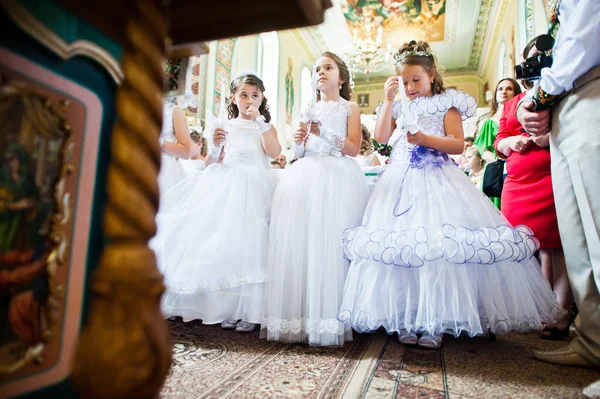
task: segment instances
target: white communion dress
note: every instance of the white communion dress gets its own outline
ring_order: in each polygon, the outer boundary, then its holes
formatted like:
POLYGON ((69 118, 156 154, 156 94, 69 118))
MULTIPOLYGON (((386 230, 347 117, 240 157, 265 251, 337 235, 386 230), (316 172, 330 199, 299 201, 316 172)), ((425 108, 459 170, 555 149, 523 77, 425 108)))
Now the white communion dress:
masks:
POLYGON ((271 202, 275 188, 275 179, 270 173, 268 159, 262 146, 258 127, 251 121, 236 119, 228 122, 224 158, 222 164, 210 164, 203 172, 190 174, 161 197, 160 211, 157 216, 158 234, 149 244, 157 254, 158 267, 165 277, 166 291, 162 299, 161 307, 165 317, 180 316, 185 320, 200 319, 206 324, 219 323, 226 319, 238 319, 257 324, 261 322, 264 285, 266 270, 271 202))
MULTIPOLYGON (((163 151, 161 154, 161 165, 158 178, 159 188, 159 192, 161 196, 169 190, 172 186, 176 184, 184 178, 184 172, 181 166, 175 157, 163 151)), ((172 103, 167 102, 163 107, 163 125, 160 135, 160 139, 171 142, 177 142, 177 140, 174 132, 173 119, 173 111, 176 106, 172 103)))
MULTIPOLYGON (((332 150, 322 138, 311 134, 305 145, 305 156, 287 168, 276 190, 273 201, 268 260, 268 280, 265 293, 265 310, 261 328, 261 337, 270 340, 289 342, 305 342, 315 346, 341 345, 352 338, 352 330, 337 320, 349 261, 344 259, 341 243, 343 231, 360 223, 368 196, 368 190, 361 170, 355 161, 336 150, 332 150)), ((318 102, 315 108, 318 119, 322 124, 321 132, 328 130, 341 137, 347 137, 348 119, 351 113, 351 103, 341 98, 334 102, 318 102)))
MULTIPOLYGON (((559 305, 534 256, 539 244, 530 229, 524 226, 512 227, 494 205, 444 153, 425 147, 408 144, 405 131, 398 126, 391 138, 396 137, 390 159, 372 194, 361 225, 344 232, 344 248, 346 256, 351 262, 338 319, 359 332, 370 332, 384 326, 388 333, 406 332, 459 335, 464 332, 470 336, 492 333, 501 334, 511 331, 523 332, 541 329, 543 323, 554 323, 566 313, 559 305)), ((473 98, 455 90, 449 90, 445 93, 408 102, 410 110, 418 115, 419 131, 434 136, 445 137, 444 118, 449 109, 456 108, 465 119, 476 114, 476 103, 473 98)), ((401 111, 401 102, 393 105, 392 118, 399 119, 401 111)))
POLYGON ((203 171, 205 168, 205 161, 200 159, 191 159, 185 160, 179 159, 179 162, 182 168, 185 175, 186 175, 203 171))

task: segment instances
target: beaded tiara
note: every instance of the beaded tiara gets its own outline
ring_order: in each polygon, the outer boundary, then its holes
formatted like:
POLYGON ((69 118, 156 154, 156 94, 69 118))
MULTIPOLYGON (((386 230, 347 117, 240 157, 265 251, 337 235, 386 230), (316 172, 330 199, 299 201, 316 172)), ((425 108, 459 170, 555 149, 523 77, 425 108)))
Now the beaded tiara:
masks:
POLYGON ((428 51, 416 51, 412 50, 414 51, 406 51, 399 54, 395 57, 395 64, 399 63, 401 61, 405 58, 411 56, 418 56, 433 57, 432 53, 428 51))

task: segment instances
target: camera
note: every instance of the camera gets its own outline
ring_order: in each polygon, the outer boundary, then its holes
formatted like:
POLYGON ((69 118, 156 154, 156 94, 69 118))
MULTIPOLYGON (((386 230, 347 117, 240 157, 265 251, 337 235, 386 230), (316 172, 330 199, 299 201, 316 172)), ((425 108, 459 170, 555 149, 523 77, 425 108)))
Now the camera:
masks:
POLYGON ((545 53, 551 50, 554 44, 554 39, 551 35, 545 34, 547 35, 540 35, 536 41, 535 46, 541 53, 527 59, 522 63, 515 66, 515 75, 517 79, 521 79, 529 81, 540 79, 541 73, 541 69, 552 65, 552 56, 545 53))

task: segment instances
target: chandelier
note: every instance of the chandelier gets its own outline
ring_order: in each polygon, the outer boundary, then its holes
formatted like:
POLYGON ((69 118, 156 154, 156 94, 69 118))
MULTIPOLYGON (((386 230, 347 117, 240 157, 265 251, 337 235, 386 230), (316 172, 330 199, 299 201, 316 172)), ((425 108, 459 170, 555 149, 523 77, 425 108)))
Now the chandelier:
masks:
POLYGON ((376 8, 370 6, 366 6, 361 8, 362 19, 355 24, 352 35, 354 44, 354 49, 346 54, 346 60, 353 76, 358 72, 366 75, 367 81, 369 78, 369 74, 381 71, 390 64, 391 56, 391 45, 383 46, 383 30, 382 26, 383 18, 377 14, 376 8))

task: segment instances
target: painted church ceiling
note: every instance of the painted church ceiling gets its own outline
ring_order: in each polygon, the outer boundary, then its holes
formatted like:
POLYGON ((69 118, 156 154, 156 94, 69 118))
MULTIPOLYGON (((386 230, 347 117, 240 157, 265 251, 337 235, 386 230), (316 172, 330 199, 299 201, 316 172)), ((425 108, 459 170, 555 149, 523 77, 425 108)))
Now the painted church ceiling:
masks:
MULTIPOLYGON (((517 0, 345 0, 337 0, 335 6, 326 13, 326 23, 322 24, 313 34, 320 36, 328 48, 341 54, 347 52, 349 47, 354 46, 353 35, 354 29, 358 28, 360 37, 361 20, 369 15, 380 21, 383 32, 382 49, 389 44, 394 52, 405 42, 412 40, 425 40, 429 42, 443 68, 448 72, 481 72, 481 61, 486 41, 490 43, 496 20, 505 9, 508 2, 517 0)), ((393 65, 371 76, 389 76, 393 71, 393 65)))
POLYGON ((402 1, 380 0, 347 0, 341 7, 350 29, 359 26, 364 16, 369 13, 382 19, 381 24, 385 33, 386 43, 396 43, 398 39, 411 38, 433 42, 442 41, 444 37, 445 16, 446 8, 446 0, 406 0, 402 1))

